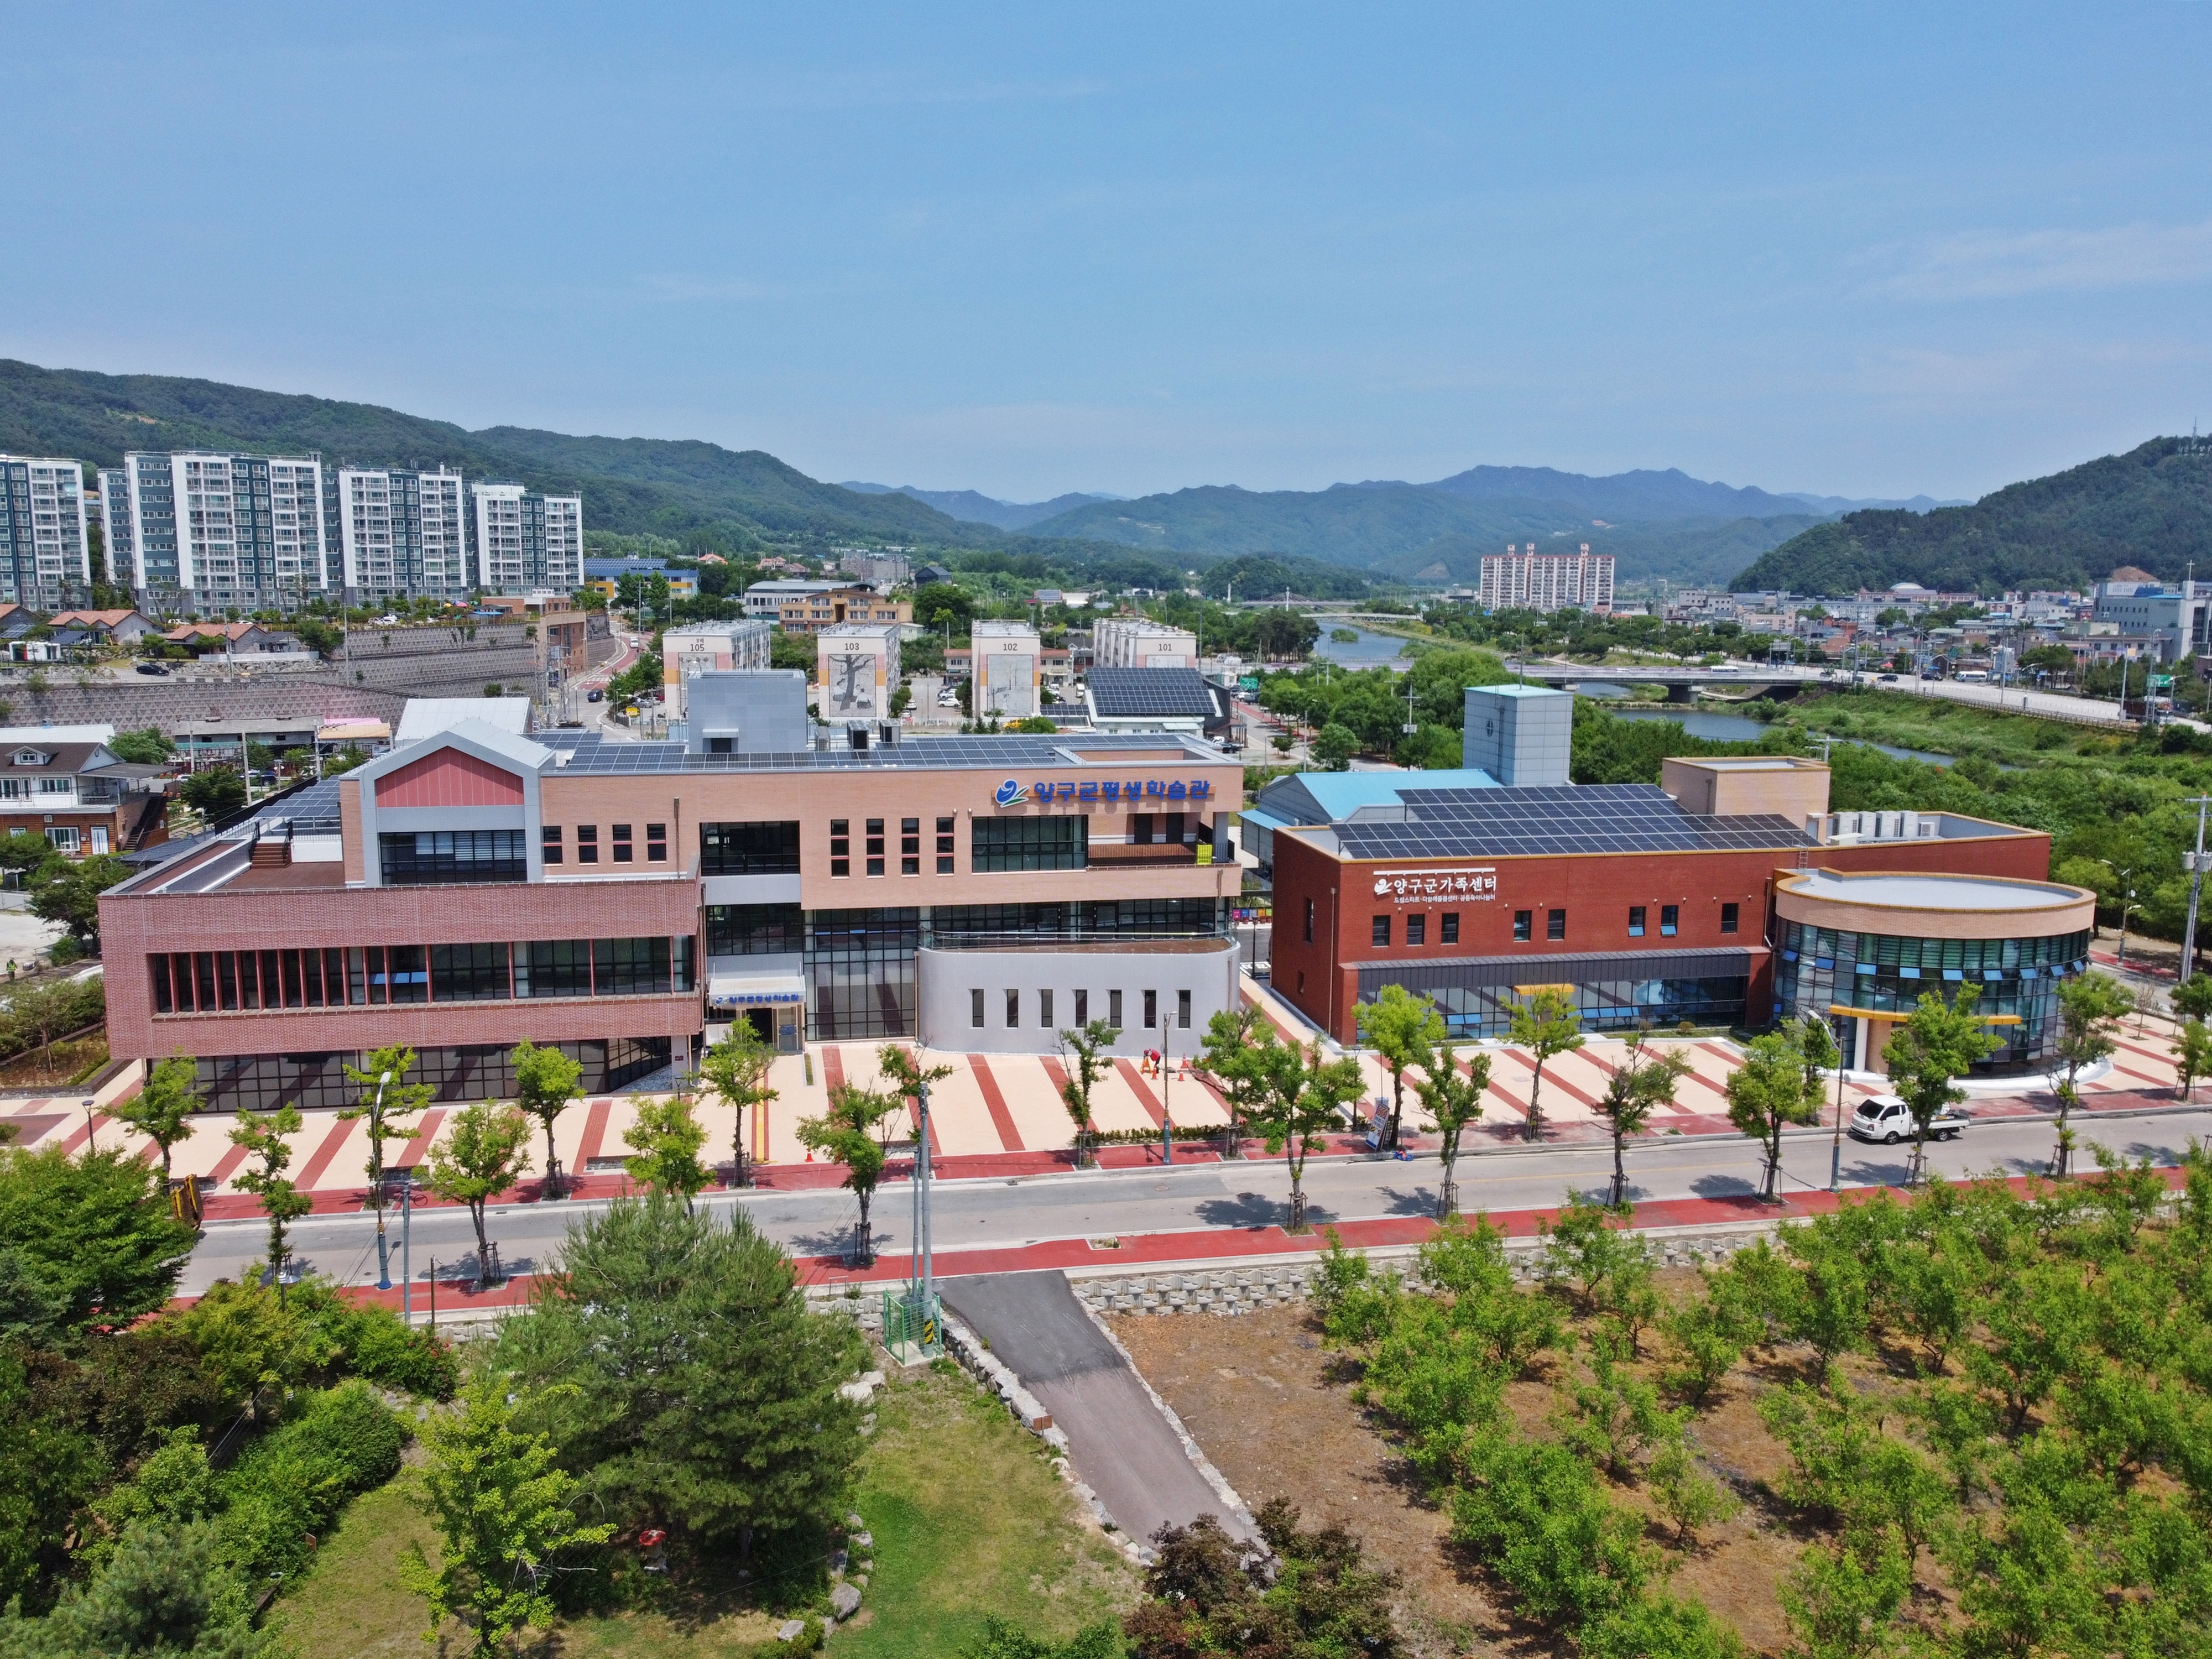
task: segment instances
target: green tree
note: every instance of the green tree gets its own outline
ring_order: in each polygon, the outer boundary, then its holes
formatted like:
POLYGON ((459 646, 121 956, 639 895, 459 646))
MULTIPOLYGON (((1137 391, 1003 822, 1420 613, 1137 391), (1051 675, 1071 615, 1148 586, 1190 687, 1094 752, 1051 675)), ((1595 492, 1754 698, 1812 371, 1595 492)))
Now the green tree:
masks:
POLYGON ((2065 1073, 2056 1091, 2060 1103, 2051 1173, 2061 1180, 2069 1174, 2074 1139, 2069 1120, 2071 1109, 2078 1103, 2077 1075, 2087 1066, 2114 1054, 2119 1024, 2136 1006, 2134 993, 2117 980, 2101 972, 2091 971, 2060 981, 2057 993, 2059 1018, 2051 1051, 2065 1073))
POLYGON ((514 1420, 534 1403, 526 1397, 511 1401, 505 1378, 483 1370, 465 1386, 456 1413, 433 1413, 422 1432, 429 1458, 414 1497, 440 1534, 440 1564, 433 1569, 419 1544, 411 1544, 399 1563, 401 1583, 429 1602, 431 1640, 449 1616, 471 1631, 478 1655, 502 1651, 508 1636, 551 1623, 555 1607, 550 1567, 561 1551, 604 1543, 617 1530, 612 1522, 581 1525, 573 1507, 580 1489, 575 1478, 557 1466, 554 1448, 544 1433, 518 1431, 514 1420))
MULTIPOLYGON (((2212 975, 2199 970, 2188 981, 2177 986, 2171 994, 2171 1001, 2174 1012, 2182 1018, 2191 1018, 2202 1021, 2212 1020, 2212 975)), ((5 863, 4 854, 0 854, 0 863, 5 863)))
POLYGON ((1358 735, 1346 726, 1332 722, 1324 726, 1313 740, 1311 750, 1315 759, 1328 770, 1341 771, 1346 769, 1351 759, 1359 751, 1358 735))
MULTIPOLYGON (((778 1098, 779 1092, 768 1082, 776 1054, 773 1047, 757 1035, 748 1021, 738 1020, 701 1057, 701 1078, 737 1115, 732 1141, 736 1185, 750 1186, 746 1154, 747 1114, 778 1098)), ((887 1046, 884 1054, 903 1053, 887 1046)))
POLYGON ((39 831, 18 829, 0 837, 0 869, 21 872, 33 871, 58 858, 52 845, 39 831))
POLYGON ((1779 1598, 1808 1659, 1866 1659, 1887 1649, 1894 1620, 1911 1588, 1911 1573, 1903 1549, 1894 1538, 1878 1534, 1841 1547, 1817 1543, 1807 1550, 1779 1587, 1779 1598))
POLYGON ((1729 1118, 1740 1132, 1760 1143, 1765 1155, 1761 1196, 1768 1202, 1779 1202, 1782 1133, 1786 1127, 1816 1123, 1820 1114, 1823 1091, 1806 1052, 1807 1030, 1819 1028, 1809 1022, 1791 1019, 1778 1031, 1754 1037, 1747 1047, 1744 1062, 1728 1079, 1729 1118))
POLYGON ((1466 1074, 1460 1073, 1455 1052, 1448 1042, 1436 1051, 1434 1061, 1417 1087, 1417 1097, 1441 1137, 1439 1156, 1443 1171, 1438 1212, 1440 1220, 1453 1215, 1457 1208, 1455 1174, 1463 1131, 1480 1119, 1489 1085, 1492 1062, 1490 1054, 1479 1052, 1470 1059, 1466 1074))
POLYGON ((270 1224, 270 1262, 283 1297, 288 1250, 286 1240, 287 1224, 309 1212, 313 1201, 284 1174, 293 1154, 287 1138, 301 1132, 304 1118, 296 1106, 288 1104, 265 1115, 241 1109, 228 1139, 260 1164, 233 1176, 233 1185, 258 1197, 270 1224))
POLYGON ((434 1085, 402 1081, 416 1065, 416 1053, 408 1044, 392 1044, 368 1053, 364 1068, 346 1062, 343 1073, 357 1091, 356 1105, 337 1114, 340 1121, 362 1121, 368 1150, 367 1170, 380 1242, 384 1234, 386 1203, 384 1150, 386 1141, 410 1141, 416 1132, 416 1118, 434 1093, 434 1085))
POLYGON ((1376 1050, 1391 1077, 1393 1087, 1392 1113, 1381 1146, 1383 1151, 1396 1151, 1401 1137, 1405 1072, 1411 1067, 1426 1070, 1434 1064, 1434 1047, 1448 1039, 1449 1031, 1431 998, 1415 996, 1395 982, 1383 986, 1376 1001, 1357 1003, 1355 1012, 1360 1042, 1376 1050))
POLYGON ((1649 1027, 1644 1027, 1626 1039, 1623 1055, 1595 1109, 1607 1123, 1613 1150, 1613 1179, 1608 1206, 1617 1211, 1626 1207, 1625 1145, 1628 1138, 1642 1133, 1658 1107, 1674 1105, 1677 1082, 1692 1071, 1691 1062, 1677 1049, 1648 1050, 1649 1027))
POLYGON ((625 1131, 624 1143, 635 1155, 625 1160, 625 1172, 649 1191, 678 1197, 688 1207, 709 1177, 698 1156, 705 1143, 706 1133, 686 1097, 678 1091, 663 1097, 640 1097, 631 1127, 625 1131))
POLYGON ((1533 1142, 1541 1139, 1540 1086, 1545 1066, 1559 1054, 1581 1049, 1586 1042, 1579 1029, 1579 1018, 1571 988, 1547 987, 1537 989, 1526 1005, 1516 1005, 1510 1013, 1510 1042, 1529 1051, 1534 1062, 1524 1139, 1533 1142))
POLYGON ((166 1189, 172 1179, 172 1147, 191 1134, 191 1115, 201 1104, 197 1082, 197 1060, 179 1054, 152 1066, 137 1094, 109 1108, 109 1114, 123 1125, 149 1138, 160 1150, 162 1182, 166 1189))
POLYGON ((1936 1116, 1944 1107, 1966 1098, 1954 1082, 2001 1045, 1976 1013, 1981 987, 1961 983, 1953 1004, 1947 1005, 1940 992, 1922 993, 1914 1012, 1898 1026, 1884 1048, 1884 1058, 1893 1087, 1905 1103, 1915 1123, 1915 1147, 1909 1182, 1915 1185, 1926 1176, 1925 1142, 1936 1116))
POLYGON ((1091 1137, 1097 1133, 1091 1103, 1096 1084, 1111 1064, 1111 1048, 1121 1034, 1119 1029, 1104 1019, 1097 1019, 1079 1029, 1060 1030, 1058 1034, 1066 1077, 1058 1092, 1074 1124, 1076 1164, 1080 1169, 1092 1164, 1091 1137))
POLYGON ((131 878, 136 872, 118 855, 100 854, 76 860, 53 857, 31 872, 28 882, 31 910, 41 919, 62 924, 71 939, 95 955, 100 924, 98 900, 100 894, 131 878))
POLYGON ((859 1208, 855 1225, 855 1260, 864 1265, 873 1261, 872 1237, 869 1224, 870 1207, 887 1159, 884 1146, 875 1132, 879 1122, 902 1107, 899 1097, 844 1084, 830 1091, 829 1109, 821 1117, 801 1119, 797 1127, 798 1139, 808 1148, 846 1167, 845 1186, 854 1193, 859 1208))
POLYGON ((538 1046, 526 1039, 510 1050, 510 1064, 516 1079, 518 1109, 543 1127, 546 1152, 544 1198, 559 1198, 559 1169, 554 1137, 556 1122, 569 1104, 582 1097, 580 1065, 554 1045, 538 1046))
POLYGON ((527 1389, 571 1383, 572 1389, 533 1395, 522 1427, 543 1429, 603 1512, 614 1518, 652 1517, 707 1560, 744 1559, 758 1534, 773 1539, 817 1533, 842 1514, 860 1467, 861 1407, 838 1391, 866 1362, 863 1341, 849 1321, 811 1314, 789 1257, 756 1231, 744 1212, 692 1214, 667 1195, 623 1200, 572 1224, 555 1273, 541 1278, 532 1308, 501 1329, 497 1358, 527 1389))
POLYGON ((51 1065, 51 1046, 54 1038, 85 1024, 88 1013, 95 1020, 104 1010, 104 996, 88 1002, 81 986, 70 981, 51 979, 19 987, 9 998, 3 1014, 10 1034, 36 1037, 43 1065, 51 1065))
POLYGON ((180 799, 212 823, 240 812, 248 803, 246 782, 234 768, 225 765, 191 771, 179 787, 180 799))
POLYGON ((289 1650, 278 1632, 252 1628, 252 1601, 240 1573, 226 1558, 226 1541, 218 1523, 200 1521, 179 1526, 143 1522, 128 1527, 89 1583, 71 1586, 47 1619, 21 1625, 0 1624, 0 1650, 14 1659, 275 1659, 289 1650))
POLYGON ((521 1112, 486 1101, 465 1107, 454 1115, 449 1129, 430 1150, 427 1161, 428 1186, 438 1195, 466 1206, 477 1238, 479 1280, 489 1285, 498 1279, 485 1226, 485 1209, 491 1198, 511 1188, 530 1167, 526 1145, 532 1126, 521 1112))
POLYGON ((2185 1019, 2177 1031, 2172 1043, 2179 1086, 2185 1102, 2193 1098, 2193 1082, 2212 1072, 2212 1030, 2198 1019, 2185 1019))
POLYGON ((1245 1127, 1266 1094, 1265 1072, 1253 1060, 1253 1051, 1263 1026, 1273 1035, 1264 1012, 1250 1004, 1243 1004, 1211 1015, 1200 1049, 1200 1064, 1214 1083, 1228 1115, 1225 1138, 1226 1157, 1240 1158, 1245 1127))
POLYGON ((174 754, 174 744, 156 726, 119 732, 105 745, 121 761, 132 764, 159 765, 174 754))
POLYGON ((1261 1047, 1267 1060, 1267 1094, 1254 1120, 1270 1156, 1284 1154, 1292 1185, 1286 1231, 1295 1235, 1308 1231, 1302 1180, 1308 1156, 1325 1146, 1324 1132, 1341 1127, 1340 1109, 1363 1095, 1364 1085, 1358 1066, 1350 1059, 1326 1060, 1318 1038, 1304 1049, 1275 1042, 1270 1029, 1270 1042, 1261 1047))

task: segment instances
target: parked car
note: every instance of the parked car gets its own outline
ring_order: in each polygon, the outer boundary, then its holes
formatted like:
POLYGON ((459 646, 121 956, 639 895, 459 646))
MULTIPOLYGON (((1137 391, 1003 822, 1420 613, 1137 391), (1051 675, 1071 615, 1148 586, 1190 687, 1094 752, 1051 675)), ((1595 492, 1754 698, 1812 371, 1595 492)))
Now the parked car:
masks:
POLYGON ((142 675, 161 677, 167 677, 170 671, 167 666, 156 662, 147 661, 136 664, 136 672, 142 675))
MULTIPOLYGON (((1854 1114, 1849 1131, 1855 1139, 1892 1146, 1913 1138, 1915 1128, 1911 1113, 1902 1098, 1893 1095, 1875 1095, 1862 1103, 1854 1114)), ((1969 1115, 1960 1106, 1948 1105, 1940 1111, 1929 1127, 1929 1139, 1947 1141, 1956 1138, 1971 1121, 1969 1115)))

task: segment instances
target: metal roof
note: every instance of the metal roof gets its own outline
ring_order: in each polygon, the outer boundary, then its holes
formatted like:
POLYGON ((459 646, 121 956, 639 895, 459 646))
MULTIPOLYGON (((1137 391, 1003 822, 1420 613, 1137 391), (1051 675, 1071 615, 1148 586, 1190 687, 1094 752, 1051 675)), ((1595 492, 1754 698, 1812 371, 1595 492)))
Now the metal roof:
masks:
POLYGON ((748 754, 690 753, 677 744, 620 742, 556 730, 537 733, 538 740, 567 757, 547 776, 871 769, 957 769, 1016 771, 1024 768, 1063 768, 1117 763, 1116 750, 1152 754, 1176 747, 1188 763, 1223 763, 1227 758, 1206 745, 1186 740, 1178 733, 1091 733, 1064 735, 988 734, 928 737, 902 736, 889 746, 873 742, 862 752, 843 746, 795 751, 748 754))

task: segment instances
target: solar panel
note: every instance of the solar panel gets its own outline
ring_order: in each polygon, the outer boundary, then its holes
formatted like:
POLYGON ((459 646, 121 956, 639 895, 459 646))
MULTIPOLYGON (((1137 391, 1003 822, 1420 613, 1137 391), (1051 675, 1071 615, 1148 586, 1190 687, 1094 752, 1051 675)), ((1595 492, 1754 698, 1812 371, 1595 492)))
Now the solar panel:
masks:
POLYGON ((1093 711, 1099 716, 1132 718, 1157 717, 1210 718, 1216 711, 1200 674, 1190 668, 1093 668, 1088 673, 1085 682, 1093 711))
POLYGON ((1408 815, 1403 823, 1352 821, 1335 826, 1340 846, 1346 857, 1360 859, 1526 855, 1670 851, 1778 850, 1814 844, 1800 828, 1778 814, 1711 817, 1688 813, 1662 791, 1647 784, 1481 790, 1452 789, 1401 791, 1408 815))
POLYGON ((1069 757, 1069 750, 1109 758, 1115 750, 1158 751, 1164 746, 1182 746, 1192 763, 1218 762, 1221 757, 1174 734, 1134 733, 1045 735, 987 734, 920 738, 903 736, 895 744, 854 750, 845 745, 789 752, 742 754, 690 753, 678 743, 609 741, 587 734, 555 734, 579 740, 547 742, 546 746, 568 752, 568 759, 554 775, 639 775, 664 774, 866 769, 966 769, 1014 771, 1024 768, 1061 768, 1085 763, 1069 757))

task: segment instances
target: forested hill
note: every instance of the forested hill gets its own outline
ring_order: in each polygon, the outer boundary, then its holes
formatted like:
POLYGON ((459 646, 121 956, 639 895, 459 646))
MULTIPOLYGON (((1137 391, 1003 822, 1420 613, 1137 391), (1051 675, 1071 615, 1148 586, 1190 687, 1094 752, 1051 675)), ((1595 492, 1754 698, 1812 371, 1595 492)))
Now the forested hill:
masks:
POLYGON ((678 535, 704 529, 742 538, 746 532, 876 538, 933 545, 1004 545, 1004 538, 991 527, 959 522, 904 495, 868 495, 811 479, 763 451, 732 452, 708 442, 574 436, 506 426, 478 432, 374 405, 267 392, 201 380, 50 369, 0 358, 0 453, 68 455, 104 465, 116 465, 125 449, 234 448, 264 453, 318 451, 331 463, 457 467, 471 475, 512 477, 539 489, 580 491, 592 529, 678 535))
POLYGON ((1735 579, 1735 592, 1782 589, 1814 595, 1847 593, 1911 580, 1936 590, 1995 592, 2032 586, 2079 587, 2123 565, 2136 565, 2162 578, 2179 580, 2192 559, 2212 573, 2212 446, 2193 439, 2160 438, 2049 477, 2008 486, 1968 506, 1929 512, 1861 511, 1811 527, 1766 553, 1735 579))

